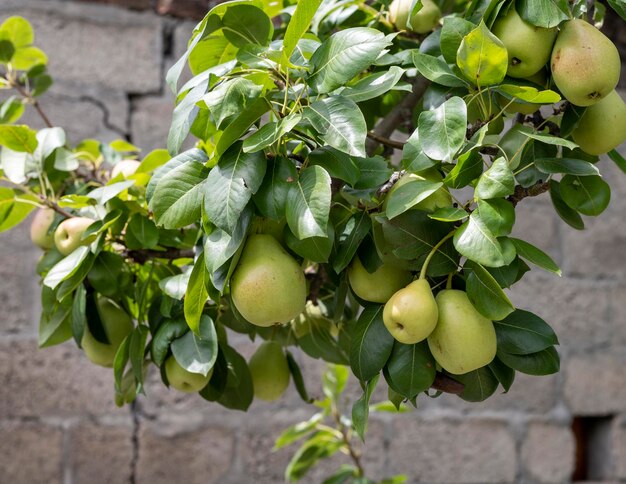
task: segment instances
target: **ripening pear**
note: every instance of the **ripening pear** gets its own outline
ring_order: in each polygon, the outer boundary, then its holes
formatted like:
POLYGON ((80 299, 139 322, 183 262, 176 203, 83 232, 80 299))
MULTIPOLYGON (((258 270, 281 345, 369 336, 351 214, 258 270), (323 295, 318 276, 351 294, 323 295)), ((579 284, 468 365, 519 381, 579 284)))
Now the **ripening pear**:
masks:
POLYGON ((31 240, 34 244, 42 249, 47 250, 52 248, 54 244, 54 232, 49 232, 51 226, 54 221, 55 213, 53 209, 49 208, 40 208, 36 213, 32 221, 30 231, 31 240))
POLYGON ((400 30, 405 30, 409 29, 414 32, 422 34, 429 32, 437 25, 441 16, 441 11, 437 5, 431 0, 422 0, 422 7, 411 19, 411 27, 407 26, 412 0, 393 0, 389 7, 389 20, 400 30))
POLYGON ((381 303, 385 303, 397 291, 406 285, 411 280, 411 273, 408 271, 396 266, 384 263, 373 273, 369 273, 365 268, 358 257, 356 255, 348 269, 348 277, 350 285, 355 294, 360 298, 367 301, 381 303))
POLYGON ((552 76, 556 85, 566 99, 577 106, 589 106, 596 103, 614 90, 619 80, 621 67, 620 57, 616 46, 602 33, 594 26, 581 19, 575 19, 565 22, 558 36, 552 52, 551 62, 552 76))
POLYGON ((438 319, 438 308, 428 281, 424 279, 418 279, 393 294, 386 304, 383 311, 383 320, 386 327, 395 339, 401 343, 408 344, 415 344, 427 338, 436 327, 438 319))
POLYGON ((447 289, 439 292, 436 298, 439 314, 439 319, 436 327, 427 340, 431 353, 444 370, 452 374, 464 374, 489 364, 496 355, 497 345, 496 333, 492 322, 480 314, 474 307, 464 291, 447 289))
POLYGON ((505 15, 497 19, 493 25, 492 31, 495 36, 499 38, 507 49, 509 62, 506 75, 516 78, 526 78, 533 75, 542 69, 548 62, 557 33, 556 27, 549 29, 535 26, 528 23, 521 18, 512 4, 505 15))
MULTIPOLYGON (((434 212, 437 208, 450 207, 452 204, 452 200, 448 190, 444 185, 426 198, 415 205, 411 208, 430 212, 434 212)), ((443 177, 438 170, 433 168, 424 171, 419 174, 411 173, 404 174, 393 186, 385 198, 382 209, 386 209, 389 197, 400 187, 413 180, 426 180, 434 182, 439 182, 443 181, 443 177)))
POLYGON ((584 152, 593 155, 599 155, 610 151, 626 141, 626 105, 618 93, 614 90, 604 98, 595 104, 587 108, 572 133, 572 138, 584 152))
POLYGON ((304 310, 307 294, 305 277, 302 269, 295 259, 288 254, 273 236, 264 234, 255 234, 248 237, 240 259, 231 279, 231 294, 234 305, 241 315, 252 324, 265 327, 278 323, 284 323, 288 322, 297 316, 304 310))
POLYGON ((185 393, 194 393, 203 389, 208 383, 212 376, 213 368, 210 369, 207 375, 191 372, 181 366, 174 357, 173 354, 166 359, 164 369, 170 386, 175 389, 185 393))
POLYGON ((267 401, 273 401, 279 399, 289 385, 290 377, 288 362, 280 344, 274 341, 265 341, 259 347, 253 355, 248 364, 252 379, 255 397, 267 401))

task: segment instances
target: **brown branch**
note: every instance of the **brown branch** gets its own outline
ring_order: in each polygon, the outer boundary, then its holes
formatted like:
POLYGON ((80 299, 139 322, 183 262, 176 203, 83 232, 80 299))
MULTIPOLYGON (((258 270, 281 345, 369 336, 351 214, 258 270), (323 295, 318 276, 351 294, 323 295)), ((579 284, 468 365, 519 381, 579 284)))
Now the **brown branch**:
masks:
POLYGON ((540 181, 529 187, 525 188, 519 185, 515 186, 514 194, 508 197, 507 199, 514 207, 523 199, 527 197, 532 197, 540 195, 548 191, 551 183, 547 182, 540 181))
POLYGON ((194 258, 195 253, 193 249, 181 249, 169 248, 163 251, 148 249, 126 250, 123 252, 125 256, 141 264, 153 259, 166 259, 173 260, 183 258, 194 258))
MULTIPOLYGON (((397 128, 400 123, 406 119, 411 119, 414 109, 423 95, 425 91, 431 82, 421 76, 414 80, 412 92, 406 95, 400 103, 393 108, 391 112, 380 121, 373 130, 373 134, 387 139, 397 128)), ((370 138, 366 142, 366 151, 370 156, 380 144, 380 142, 370 138)))
POLYGON ((71 218, 75 216, 66 211, 59 206, 59 205, 43 196, 44 195, 40 195, 41 202, 45 204, 45 205, 64 217, 67 218, 71 218))
POLYGON ((437 373, 434 381, 430 388, 446 393, 458 395, 462 393, 464 389, 464 385, 442 373, 437 373))
POLYGON ((52 128, 53 125, 47 116, 42 109, 37 99, 31 97, 29 93, 25 91, 21 85, 16 82, 10 84, 17 90, 19 94, 23 96, 37 111, 44 123, 48 128, 52 128))
POLYGON ((389 181, 382 185, 377 192, 377 196, 380 197, 388 192, 399 180, 406 172, 405 170, 401 170, 395 172, 390 176, 389 181))
POLYGON ((390 139, 386 137, 379 135, 372 131, 368 131, 367 136, 368 138, 377 142, 384 145, 397 150, 401 150, 404 148, 405 142, 398 141, 390 139))

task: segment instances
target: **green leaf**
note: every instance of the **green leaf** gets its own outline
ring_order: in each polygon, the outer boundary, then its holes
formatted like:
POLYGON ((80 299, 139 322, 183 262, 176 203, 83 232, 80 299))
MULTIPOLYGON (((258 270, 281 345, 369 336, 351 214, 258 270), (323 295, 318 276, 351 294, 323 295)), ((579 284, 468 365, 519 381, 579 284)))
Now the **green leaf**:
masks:
POLYGON ((368 305, 362 312, 354 326, 351 337, 350 358, 350 366, 355 376, 362 381, 368 381, 378 375, 385 365, 393 349, 394 339, 384 325, 382 315, 383 305, 368 305))
POLYGON ((454 74, 446 62, 436 57, 429 55, 423 54, 418 51, 413 51, 412 56, 413 62, 420 74, 421 74, 427 79, 437 84, 449 87, 463 87, 468 86, 466 82, 454 74))
POLYGON ((19 194, 15 191, 5 187, 0 187, 0 232, 6 231, 16 226, 26 219, 26 218, 36 207, 37 200, 34 196, 27 194, 19 194))
POLYGON ((514 355, 498 351, 498 358, 506 365, 516 370, 526 374, 540 376, 557 373, 560 368, 560 359, 557 351, 552 346, 538 352, 524 355, 514 355))
POLYGON ((218 403, 227 408, 246 411, 254 399, 252 378, 246 361, 236 350, 226 345, 220 345, 220 352, 223 353, 228 364, 227 367, 228 371, 225 390, 218 400, 218 403))
POLYGON ((369 232, 371 228, 371 220, 369 215, 364 211, 360 211, 353 215, 347 220, 338 236, 337 241, 338 242, 336 254, 333 260, 333 268, 337 274, 341 273, 350 263, 353 259, 359 246, 365 237, 369 232))
POLYGON ((341 95, 357 103, 376 98, 391 90, 396 85, 403 75, 404 70, 397 66, 391 66, 388 70, 374 73, 364 77, 354 84, 341 91, 341 95))
POLYGON ((480 264, 469 261, 464 266, 467 271, 466 282, 466 289, 467 295, 473 305, 482 315, 491 320, 500 320, 506 317, 515 310, 513 305, 498 283, 489 272, 486 271, 480 264))
POLYGON ((157 224, 170 229, 183 227, 197 222, 200 218, 205 188, 208 184, 207 179, 208 170, 202 162, 195 157, 187 157, 183 159, 176 157, 159 169, 159 178, 149 205, 154 214, 155 220, 157 224))
POLYGON ((557 93, 551 90, 538 90, 537 88, 530 86, 510 84, 503 84, 498 86, 497 91, 503 94, 508 99, 516 98, 516 103, 520 101, 524 103, 537 104, 553 104, 561 100, 561 96, 557 93))
POLYGON ((316 236, 326 237, 326 227, 328 222, 331 199, 331 180, 329 175, 322 167, 313 165, 301 172, 298 181, 291 186, 288 195, 286 207, 286 215, 288 226, 298 239, 316 236))
POLYGON ((132 249, 138 249, 142 248, 151 249, 157 246, 159 239, 159 232, 154 222, 150 219, 140 214, 136 214, 131 217, 126 230, 126 236, 125 243, 127 248, 132 249))
POLYGON ((459 149, 464 145, 467 126, 467 116, 466 105, 462 98, 454 96, 434 110, 422 112, 419 117, 418 128, 420 143, 425 154, 432 159, 450 162, 459 149))
POLYGON ((340 432, 333 429, 333 431, 324 429, 317 432, 307 439, 300 449, 299 448, 287 466, 285 472, 285 481, 290 482, 299 480, 318 462, 323 459, 327 459, 341 449, 344 445, 340 432))
POLYGON ((297 2, 296 7, 288 24, 285 33, 283 43, 283 59, 282 63, 286 64, 297 45, 299 41, 307 31, 315 14, 322 0, 311 0, 306 2, 297 2))
POLYGON ((318 425, 322 421, 324 417, 322 413, 316 413, 308 420, 296 423, 282 432, 276 440, 274 445, 273 450, 278 450, 294 443, 307 435, 316 429, 318 425))
POLYGON ((553 260, 549 255, 533 245, 521 239, 511 238, 511 240, 515 246, 518 255, 522 258, 550 272, 552 272, 560 276, 562 272, 558 265, 553 260))
POLYGON ((579 213, 568 206, 563 199, 560 193, 560 183, 554 180, 550 180, 550 193, 551 199, 557 213, 560 217, 563 220, 572 227, 578 230, 583 230, 585 226, 582 218, 579 213))
POLYGON ((312 71, 307 82, 315 91, 322 94, 330 92, 345 84, 361 72, 370 66, 391 43, 393 36, 386 36, 381 32, 375 29, 362 27, 355 27, 336 32, 323 42, 310 59, 312 71))
POLYGON ((151 355, 152 359, 157 366, 162 366, 170 350, 170 346, 173 341, 181 337, 186 333, 190 333, 187 323, 182 319, 169 319, 160 324, 151 342, 151 355))
POLYGON ((161 178, 163 178, 168 173, 178 167, 190 161, 196 161, 204 164, 208 159, 208 158, 205 152, 197 148, 192 148, 172 158, 166 163, 155 170, 146 188, 146 200, 150 203, 157 185, 161 178))
POLYGON ((288 230, 284 231, 285 242, 292 251, 311 262, 324 263, 328 262, 330 256, 334 245, 335 237, 334 229, 332 223, 328 223, 325 237, 316 236, 299 239, 288 230))
POLYGON ((559 173, 582 176, 599 175, 599 170, 595 165, 587 161, 570 158, 539 158, 535 160, 535 166, 542 172, 548 174, 554 174, 559 173))
POLYGON ((248 230, 252 217, 252 210, 244 210, 241 215, 233 232, 232 236, 226 232, 220 229, 215 229, 206 237, 204 245, 204 256, 207 270, 211 273, 215 272, 229 260, 237 251, 243 242, 248 230))
POLYGON ((17 152, 21 152, 34 153, 38 143, 36 136, 36 132, 25 125, 0 125, 0 145, 17 152))
POLYGON ((11 41, 3 39, 0 42, 0 63, 6 64, 10 62, 15 52, 15 48, 11 41))
POLYGON ((436 364, 434 359, 431 354, 425 341, 416 344, 410 345, 403 344, 396 341, 390 356, 384 369, 384 376, 390 388, 407 399, 412 400, 420 393, 427 390, 434 382, 436 371, 436 364))
POLYGON ((608 0, 608 3, 613 9, 622 19, 626 20, 626 1, 624 0, 608 0))
POLYGON ((132 180, 126 180, 101 187, 93 190, 88 193, 89 198, 96 201, 96 204, 103 205, 114 198, 118 195, 134 185, 135 182, 132 180))
POLYGON ((318 165, 322 167, 328 172, 331 177, 340 179, 345 181, 352 186, 355 186, 361 175, 360 170, 353 157, 342 151, 337 150, 329 146, 325 146, 316 149, 309 153, 308 159, 309 165, 318 165))
POLYGON ((208 279, 204 259, 204 254, 200 253, 194 264, 185 295, 184 304, 184 311, 185 319, 190 329, 197 334, 200 334, 199 330, 201 321, 202 313, 209 296, 206 286, 208 279))
MULTIPOLYGON (((208 89, 212 76, 209 75, 200 83, 192 88, 176 106, 173 111, 172 118, 167 140, 167 147, 170 154, 174 155, 178 153, 184 141, 188 135, 199 110, 197 103, 203 98, 208 89)), ((219 72, 215 74, 219 76, 219 72)))
POLYGON ((509 196, 514 193, 515 185, 515 179, 512 171, 508 163, 504 157, 500 157, 495 160, 490 168, 481 175, 475 189, 475 197, 483 200, 509 196))
POLYGON ((226 38, 233 44, 238 47, 242 47, 248 44, 268 45, 274 31, 272 23, 270 19, 263 10, 253 5, 245 5, 239 5, 229 6, 222 19, 222 30, 226 38))
POLYGON ((487 267, 499 267, 507 265, 512 262, 516 255, 515 247, 511 241, 505 237, 496 237, 488 228, 484 220, 480 217, 478 213, 474 212, 470 217, 462 226, 458 228, 453 238, 454 246, 459 253, 469 259, 487 267))
POLYGON ((512 204, 506 200, 501 198, 487 200, 478 200, 478 213, 481 219, 492 234, 497 237, 505 236, 511 233, 515 220, 515 210, 512 204))
POLYGON ((39 333, 38 344, 40 348, 52 346, 63 342, 69 339, 72 335, 72 328, 71 324, 73 305, 72 298, 67 298, 59 302, 55 296, 54 291, 44 286, 41 297, 42 307, 41 315, 39 325, 39 333))
POLYGON ((0 39, 8 40, 17 48, 24 47, 30 45, 34 42, 34 32, 32 27, 28 20, 20 16, 11 16, 4 21, 0 27, 0 39))
POLYGON ((532 132, 521 131, 522 134, 532 139, 534 139, 550 145, 561 146, 572 150, 578 147, 576 143, 556 136, 536 133, 532 132))
POLYGON ((458 381, 464 385, 464 391, 458 396, 463 400, 471 402, 482 402, 494 394, 498 386, 499 381, 489 367, 486 366, 462 375, 454 375, 454 379, 458 381))
POLYGON ((468 185, 483 173, 483 157, 476 151, 472 150, 460 155, 456 164, 444 179, 444 184, 449 187, 455 189, 462 188, 468 185))
POLYGON ((263 216, 276 220, 280 220, 285 216, 286 206, 289 190, 297 178, 297 171, 293 162, 287 158, 281 157, 276 157, 269 160, 265 175, 261 186, 253 197, 254 203, 263 216))
POLYGON ((559 343, 556 335, 550 326, 543 320, 533 313, 524 310, 518 309, 500 321, 494 321, 494 325, 498 340, 498 351, 515 355, 524 355, 539 352, 559 343))
MULTIPOLYGON (((614 161, 614 162, 622 172, 626 173, 626 160, 617 150, 613 149, 607 153, 610 159, 614 161)), ((625 7, 626 9, 626 4, 625 7)))
POLYGON ((332 96, 315 102, 305 108, 306 117, 322 139, 330 146, 351 155, 365 157, 365 141, 367 133, 367 126, 362 113, 356 104, 351 100, 342 96, 332 96))
POLYGON ((402 151, 402 164, 407 171, 417 173, 437 165, 437 161, 430 158, 423 152, 419 138, 419 130, 415 129, 405 144, 402 151))
POLYGON ((537 27, 550 28, 558 26, 561 22, 570 18, 570 12, 567 0, 519 0, 515 6, 510 8, 515 8, 521 17, 527 22, 537 27))
POLYGON ((70 278, 80 267, 82 263, 87 257, 90 252, 89 248, 86 246, 80 246, 74 251, 55 265, 48 273, 44 279, 43 284, 49 288, 54 289, 62 282, 70 278))
MULTIPOLYGON (((330 333, 333 323, 325 317, 312 317, 305 312, 303 317, 299 318, 297 327, 299 328, 297 338, 298 346, 311 358, 322 359, 330 363, 335 363, 339 365, 347 365, 349 361, 349 356, 344 349, 338 340, 332 337, 330 333)), ((344 330, 340 335, 345 332, 344 330)))
MULTIPOLYGON (((72 334, 75 342, 78 347, 82 347, 82 340, 85 326, 87 325, 86 312, 86 288, 82 285, 77 288, 74 296, 71 315, 72 334)), ((44 290, 46 289, 42 289, 42 297, 44 290)))
POLYGON ((443 186, 443 182, 438 182, 427 180, 412 179, 394 190, 388 195, 385 213, 390 220, 410 209, 420 202, 424 200, 434 193, 443 186))
POLYGON ((462 220, 469 216, 468 212, 460 208, 452 207, 444 207, 436 210, 433 213, 428 215, 431 219, 444 222, 454 222, 462 220))
POLYGON ((561 197, 569 207, 585 215, 592 216, 596 216, 603 212, 608 206, 611 196, 611 191, 609 186, 601 177, 596 175, 583 177, 571 175, 565 175, 561 180, 559 187, 561 197))
POLYGON ((482 20, 481 24, 464 37, 457 52, 456 62, 466 78, 476 85, 482 87, 499 84, 504 80, 508 65, 508 52, 503 43, 493 34, 489 30, 482 20))
POLYGON ((286 351, 286 357, 290 373, 293 378, 294 384, 299 395, 303 401, 310 404, 313 400, 308 394, 302 373, 298 364, 290 351, 286 351))
POLYGON ((199 334, 189 331, 181 337, 174 340, 171 344, 172 353, 178 364, 191 373, 197 373, 206 376, 213 367, 217 359, 218 347, 218 342, 217 335, 214 324, 211 318, 206 315, 202 315, 200 321, 198 330, 199 334))
POLYGON ((505 393, 509 391, 514 381, 515 377, 515 370, 509 367, 502 363, 500 359, 496 356, 492 362, 488 365, 490 370, 491 370, 504 389, 505 393))
POLYGON ((284 118, 277 122, 270 122, 264 125, 258 130, 243 141, 243 152, 253 152, 261 150, 277 142, 283 136, 294 128, 301 121, 301 115, 298 113, 293 113, 288 115, 284 118))
POLYGON ((369 414, 369 405, 371 398, 379 379, 379 374, 371 380, 365 383, 363 394, 352 406, 352 421, 355 429, 362 441, 365 441, 365 434, 367 429, 369 414))
POLYGON ((442 55, 447 63, 456 63, 457 53, 464 37, 477 27, 476 25, 469 21, 458 17, 448 16, 443 19, 443 24, 440 35, 440 46, 442 55))
POLYGON ((204 209, 210 221, 227 233, 232 234, 237 224, 242 212, 254 193, 260 188, 266 171, 267 161, 263 152, 247 153, 242 152, 242 143, 238 142, 232 146, 220 159, 218 164, 209 173, 204 190, 204 209))
POLYGON ((166 295, 173 299, 182 300, 184 297, 188 286, 191 273, 191 267, 182 273, 159 280, 159 287, 163 292, 166 295))
POLYGON ((232 119, 237 116, 253 101, 259 97, 262 91, 262 87, 247 79, 241 77, 237 77, 221 82, 214 88, 202 97, 203 101, 209 109, 213 120, 218 129, 222 129, 225 121, 232 119))
POLYGON ((270 109, 268 101, 263 97, 259 97, 254 101, 234 120, 224 129, 215 147, 215 156, 219 158, 237 141, 239 140, 258 119, 270 109))
POLYGON ((2 103, 0 105, 0 124, 9 124, 14 123, 21 117, 25 110, 25 105, 15 96, 11 96, 2 103))
POLYGON ((147 339, 149 335, 149 330, 147 326, 143 325, 139 325, 128 335, 128 355, 131 365, 132 371, 139 386, 143 386, 144 372, 145 351, 147 339))
POLYGON ((358 158, 354 159, 360 172, 359 180, 354 184, 354 188, 358 190, 372 190, 377 188, 388 180, 392 173, 392 171, 386 159, 380 156, 376 156, 368 158, 358 158))

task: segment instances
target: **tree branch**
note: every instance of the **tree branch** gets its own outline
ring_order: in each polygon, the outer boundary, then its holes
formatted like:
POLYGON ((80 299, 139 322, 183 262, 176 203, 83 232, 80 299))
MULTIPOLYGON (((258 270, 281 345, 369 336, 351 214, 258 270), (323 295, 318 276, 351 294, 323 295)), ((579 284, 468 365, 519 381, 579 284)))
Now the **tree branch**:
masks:
POLYGON ((25 91, 23 87, 17 82, 10 83, 18 92, 22 96, 31 104, 32 104, 37 111, 44 123, 48 128, 52 128, 53 125, 47 116, 43 111, 37 99, 31 97, 29 93, 25 91))
POLYGON ((446 393, 458 395, 462 393, 464 389, 464 385, 461 383, 441 373, 437 373, 434 381, 430 388, 446 393))
MULTIPOLYGON (((411 118, 414 109, 430 84, 430 81, 420 76, 414 80, 412 92, 405 96, 401 102, 393 108, 391 112, 380 121, 372 132, 379 137, 388 138, 403 120, 411 118)), ((371 138, 366 141, 366 151, 370 156, 380 144, 380 142, 371 138)))
POLYGON ((391 189, 399 180, 406 172, 405 170, 401 170, 395 172, 390 176, 389 181, 382 185, 377 192, 377 196, 379 197, 385 194, 391 190, 391 189))
POLYGON ((379 135, 372 131, 368 131, 367 136, 370 140, 373 140, 379 143, 394 149, 402 150, 405 144, 405 142, 398 141, 387 138, 383 136, 379 135))
POLYGON ((548 191, 551 183, 547 182, 540 181, 529 187, 525 188, 519 185, 515 186, 514 194, 508 197, 507 199, 514 207, 522 200, 527 197, 532 197, 540 195, 548 191))

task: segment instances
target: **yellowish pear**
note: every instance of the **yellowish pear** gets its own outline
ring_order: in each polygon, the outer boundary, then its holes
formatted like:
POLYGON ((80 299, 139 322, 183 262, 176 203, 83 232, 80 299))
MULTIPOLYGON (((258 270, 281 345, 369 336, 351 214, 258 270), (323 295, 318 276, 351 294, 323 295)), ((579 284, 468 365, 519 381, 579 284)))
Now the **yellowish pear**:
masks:
POLYGON ((507 76, 518 78, 526 78, 535 74, 543 68, 548 62, 557 34, 557 28, 546 29, 529 24, 520 17, 512 3, 505 15, 497 19, 493 25, 492 32, 502 41, 508 52, 509 64, 507 70, 507 76))
POLYGON ((255 397, 266 401, 273 401, 279 399, 289 385, 290 377, 288 362, 280 344, 274 341, 265 341, 258 348, 249 361, 249 369, 251 374, 254 390, 255 397))
POLYGON ((401 343, 408 344, 415 344, 427 338, 436 327, 438 319, 438 308, 428 281, 424 279, 419 279, 412 282, 407 286, 397 291, 387 302, 383 311, 383 320, 386 327, 395 339, 401 343))
POLYGON ((591 155, 599 155, 612 150, 626 141, 626 104, 617 92, 614 90, 604 98, 595 104, 587 108, 572 133, 572 137, 582 150, 591 155))
POLYGON ((208 383, 212 377, 213 369, 212 367, 206 376, 202 374, 190 372, 181 366, 172 355, 165 361, 165 372, 170 386, 175 389, 185 393, 194 393, 203 389, 208 383))
POLYGON ((465 292, 459 290, 447 289, 439 292, 436 298, 439 314, 438 322, 434 330, 427 339, 430 350, 437 362, 443 369, 452 374, 464 374, 489 364, 496 355, 497 345, 496 333, 492 322, 480 314, 471 303, 465 292))
POLYGON ((365 268, 358 257, 356 255, 348 269, 348 277, 351 288, 358 297, 367 301, 380 303, 384 303, 397 291, 406 285, 411 280, 411 273, 399 267, 384 263, 373 273, 369 273, 365 268))
POLYGON ((54 232, 48 232, 55 218, 55 213, 53 209, 49 208, 40 208, 36 213, 32 221, 30 231, 31 240, 34 244, 42 249, 47 250, 52 248, 54 244, 54 232))
POLYGON ((577 106, 589 106, 595 104, 614 90, 620 78, 621 64, 619 53, 614 43, 595 27, 582 19, 575 19, 565 22, 558 36, 552 52, 551 61, 552 76, 556 85, 566 99, 577 106))
POLYGON ((231 294, 234 305, 241 315, 252 324, 265 327, 278 323, 284 323, 288 322, 300 314, 304 309, 307 295, 306 282, 302 269, 295 259, 288 254, 273 236, 264 234, 255 234, 248 237, 240 259, 231 279, 231 294))
POLYGON ((412 3, 412 0, 393 0, 389 7, 389 20, 400 30, 405 30, 409 29, 414 32, 422 34, 429 32, 437 25, 441 16, 441 11, 437 5, 431 0, 423 0, 421 9, 416 14, 411 17, 411 27, 408 26, 409 15, 412 3))

